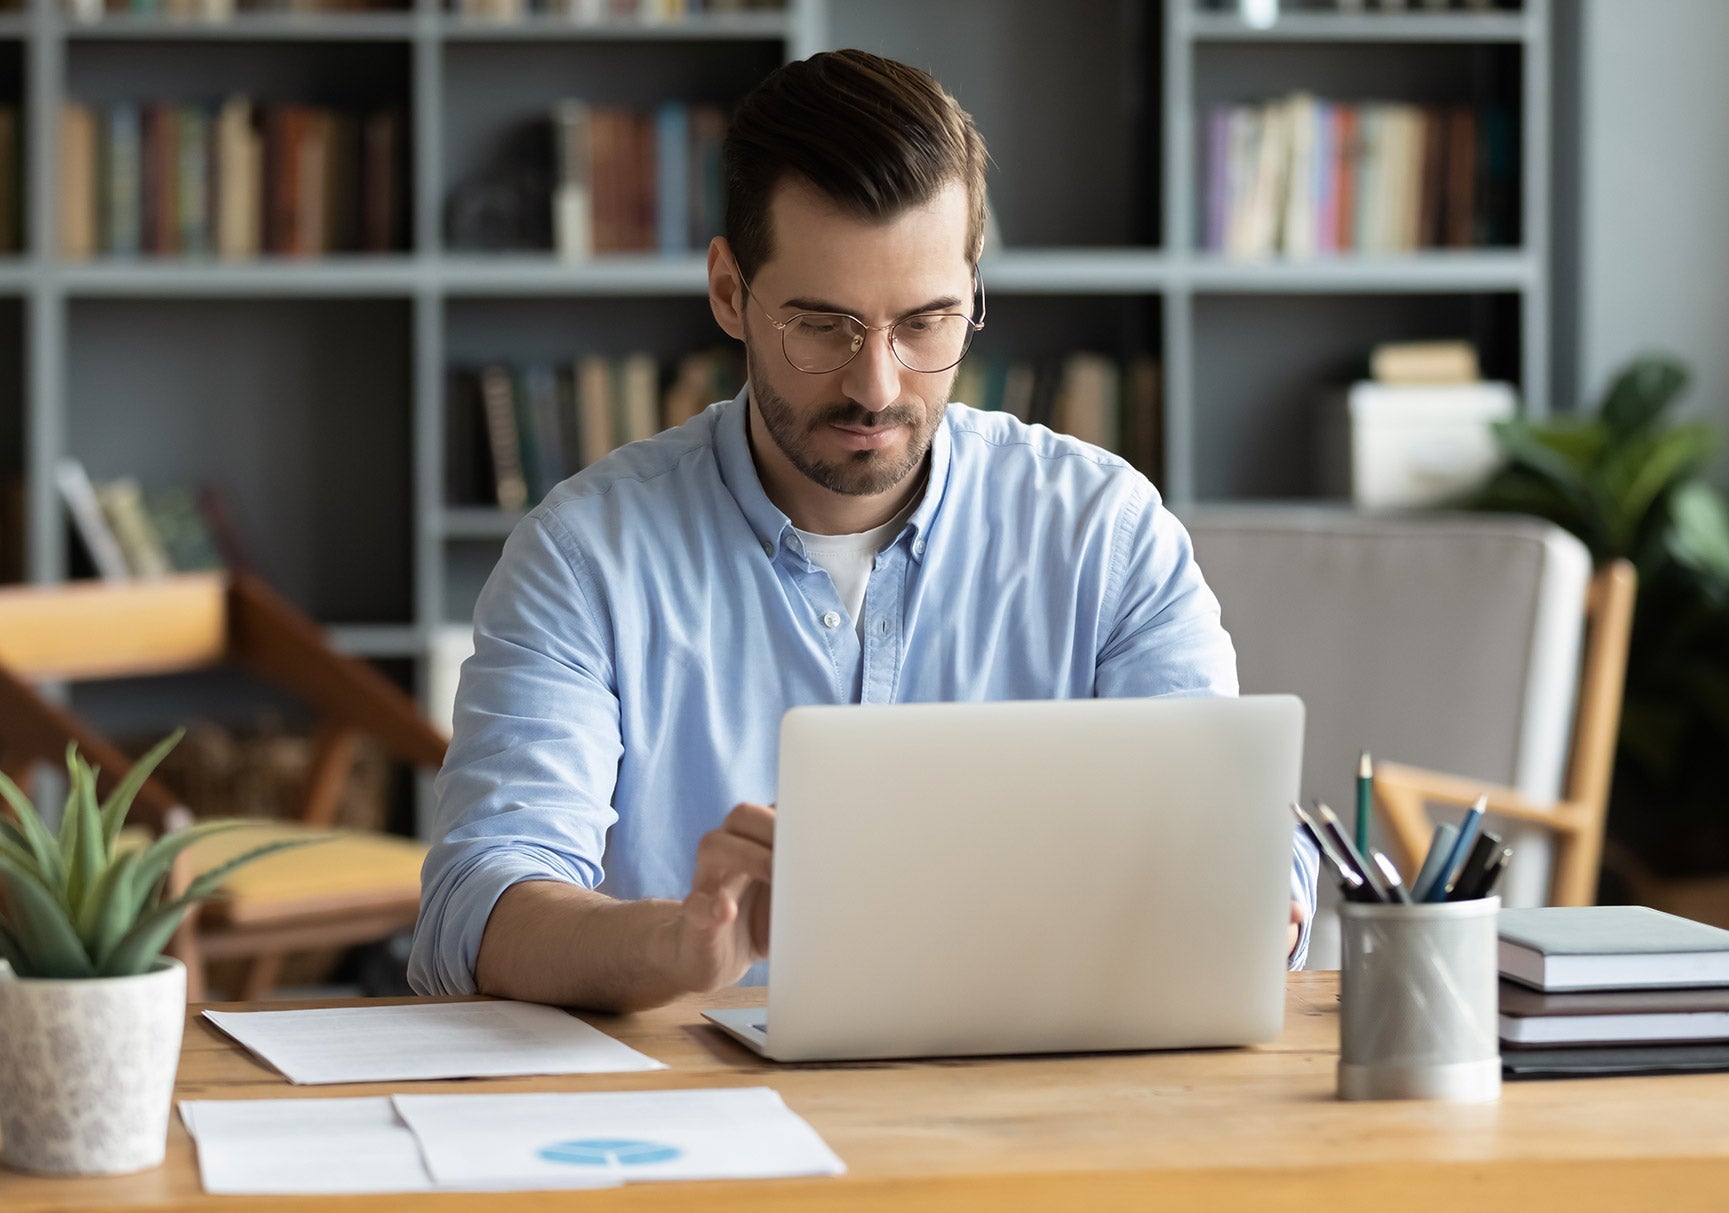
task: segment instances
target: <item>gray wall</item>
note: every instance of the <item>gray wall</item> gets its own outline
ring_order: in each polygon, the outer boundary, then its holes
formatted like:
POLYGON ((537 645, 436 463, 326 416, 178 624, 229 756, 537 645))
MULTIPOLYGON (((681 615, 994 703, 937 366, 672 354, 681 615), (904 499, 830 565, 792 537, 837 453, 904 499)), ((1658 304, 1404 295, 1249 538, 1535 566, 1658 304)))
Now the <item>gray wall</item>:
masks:
MULTIPOLYGON (((1729 74, 1723 67, 1723 49, 1729 45, 1729 4, 1721 0, 1571 0, 1556 11, 1559 25, 1576 20, 1578 112, 1575 148, 1561 147, 1556 209, 1567 209, 1566 182, 1577 180, 1577 214, 1558 228, 1561 358, 1573 365, 1557 368, 1558 406, 1569 407, 1568 383, 1589 402, 1597 401, 1612 372, 1633 354, 1648 348, 1668 348, 1691 366, 1695 381, 1682 406, 1689 415, 1715 419, 1729 431, 1729 166, 1729 74), (1576 301, 1565 301, 1570 279, 1576 279, 1576 301)), ((1718 469, 1729 476, 1729 458, 1718 469)))

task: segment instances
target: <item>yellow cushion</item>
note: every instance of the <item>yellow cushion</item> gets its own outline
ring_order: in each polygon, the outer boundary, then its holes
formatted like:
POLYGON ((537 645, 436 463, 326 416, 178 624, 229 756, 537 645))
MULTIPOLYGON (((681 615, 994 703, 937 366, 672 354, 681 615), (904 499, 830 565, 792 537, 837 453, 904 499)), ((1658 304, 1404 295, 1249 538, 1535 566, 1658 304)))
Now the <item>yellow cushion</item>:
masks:
POLYGON ((188 865, 195 875, 259 846, 282 839, 305 839, 309 844, 277 852, 243 866, 224 879, 219 899, 211 903, 208 911, 233 923, 277 917, 289 912, 328 913, 418 902, 421 868, 427 849, 422 843, 390 835, 317 829, 291 823, 249 822, 247 828, 219 832, 195 842, 188 852, 188 865))

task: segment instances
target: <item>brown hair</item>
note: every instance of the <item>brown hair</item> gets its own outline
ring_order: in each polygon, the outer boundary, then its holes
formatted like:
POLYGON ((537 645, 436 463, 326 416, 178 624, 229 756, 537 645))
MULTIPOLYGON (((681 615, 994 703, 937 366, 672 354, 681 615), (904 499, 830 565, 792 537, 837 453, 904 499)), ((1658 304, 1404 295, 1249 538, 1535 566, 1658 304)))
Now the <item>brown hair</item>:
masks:
POLYGON ((960 181, 968 195, 967 257, 976 263, 983 245, 986 148, 970 117, 928 72, 857 49, 818 53, 777 69, 744 99, 733 118, 722 152, 726 187, 725 234, 743 273, 750 278, 774 252, 768 207, 774 189, 789 173, 801 176, 845 212, 866 219, 886 221, 933 198, 949 182, 960 181))

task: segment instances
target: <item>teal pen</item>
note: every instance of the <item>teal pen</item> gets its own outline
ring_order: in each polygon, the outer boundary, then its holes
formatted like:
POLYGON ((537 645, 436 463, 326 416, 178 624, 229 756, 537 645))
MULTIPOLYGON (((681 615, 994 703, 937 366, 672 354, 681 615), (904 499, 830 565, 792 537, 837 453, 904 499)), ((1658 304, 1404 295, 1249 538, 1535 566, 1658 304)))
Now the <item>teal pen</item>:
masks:
POLYGON ((1365 751, 1361 754, 1357 776, 1356 793, 1356 843, 1359 850, 1367 855, 1370 848, 1369 838, 1372 785, 1372 764, 1369 752, 1365 751))
POLYGON ((1428 902, 1431 889, 1450 853, 1458 834, 1457 827, 1449 823, 1440 823, 1435 828, 1427 854, 1410 887, 1411 896, 1415 902, 1428 902))

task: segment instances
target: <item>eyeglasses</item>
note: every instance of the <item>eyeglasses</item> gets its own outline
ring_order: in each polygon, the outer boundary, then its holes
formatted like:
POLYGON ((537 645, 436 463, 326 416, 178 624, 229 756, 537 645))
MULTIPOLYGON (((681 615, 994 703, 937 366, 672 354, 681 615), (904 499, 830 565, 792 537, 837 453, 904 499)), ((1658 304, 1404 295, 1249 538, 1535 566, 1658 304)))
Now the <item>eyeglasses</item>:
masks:
MULTIPOLYGON (((978 320, 958 313, 919 313, 884 326, 869 326, 850 314, 827 312, 803 312, 779 322, 763 308, 765 317, 781 335, 784 356, 795 369, 810 374, 828 374, 843 368, 855 358, 871 332, 886 331, 894 357, 907 369, 921 373, 937 373, 953 368, 964 358, 974 334, 984 327, 985 297, 979 273, 975 266, 973 286, 978 308, 978 320)), ((740 280, 748 297, 755 297, 741 273, 740 280)))

